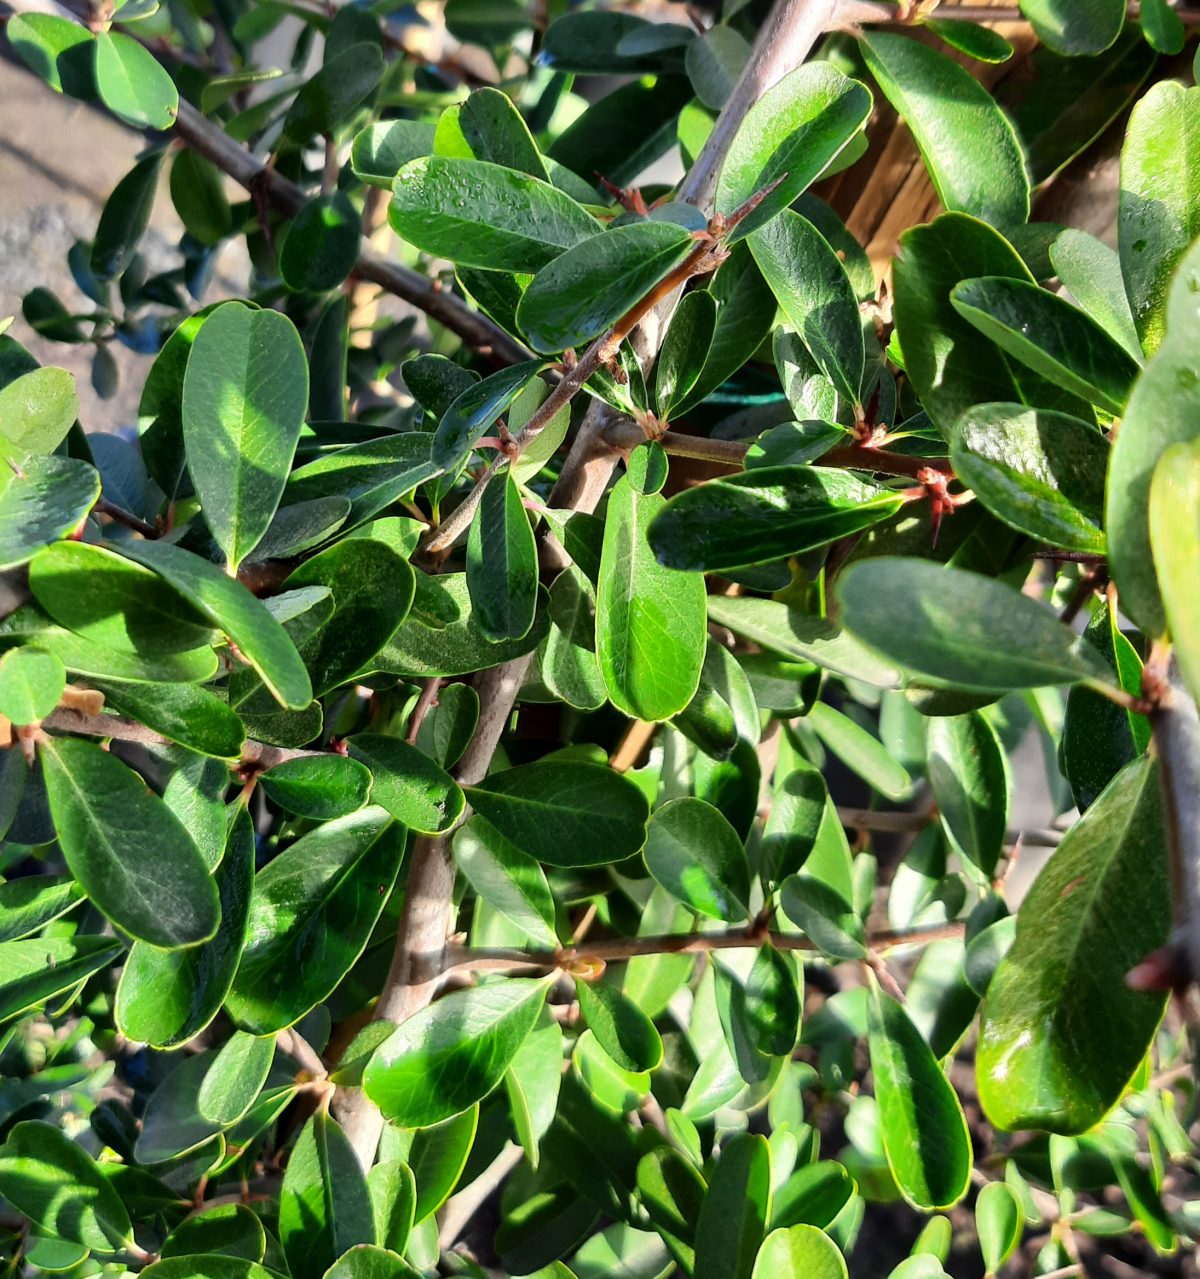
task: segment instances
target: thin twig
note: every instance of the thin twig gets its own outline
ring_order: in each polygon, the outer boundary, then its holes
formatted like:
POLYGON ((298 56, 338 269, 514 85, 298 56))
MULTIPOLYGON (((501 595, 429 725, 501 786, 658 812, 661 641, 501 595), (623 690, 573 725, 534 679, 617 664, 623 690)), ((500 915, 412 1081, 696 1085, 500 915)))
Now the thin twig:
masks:
POLYGON ((93 512, 102 514, 149 539, 156 539, 160 536, 157 528, 116 504, 102 497, 93 506, 93 512))
POLYGON ((411 745, 415 745, 423 722, 429 710, 437 704, 439 691, 443 681, 442 677, 433 676, 426 680, 411 715, 406 735, 406 741, 411 745))

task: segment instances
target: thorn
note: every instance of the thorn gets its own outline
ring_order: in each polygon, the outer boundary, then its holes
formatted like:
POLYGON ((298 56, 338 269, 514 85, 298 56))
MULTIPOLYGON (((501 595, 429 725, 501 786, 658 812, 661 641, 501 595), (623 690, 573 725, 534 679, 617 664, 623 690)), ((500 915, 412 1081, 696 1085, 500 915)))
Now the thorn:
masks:
POLYGON ((638 188, 623 188, 613 183, 597 170, 594 170, 594 174, 605 190, 627 211, 645 217, 649 217, 649 210, 641 193, 638 188))

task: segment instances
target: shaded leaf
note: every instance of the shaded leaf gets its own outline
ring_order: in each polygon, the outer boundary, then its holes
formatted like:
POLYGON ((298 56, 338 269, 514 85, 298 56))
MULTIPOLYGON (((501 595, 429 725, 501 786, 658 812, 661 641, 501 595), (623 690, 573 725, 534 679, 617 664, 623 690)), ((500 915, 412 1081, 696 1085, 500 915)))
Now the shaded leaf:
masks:
POLYGON ((554 901, 544 872, 538 862, 520 850, 483 818, 477 815, 470 818, 455 834, 453 842, 454 859, 476 895, 509 920, 543 948, 556 949, 559 943, 554 926, 554 901))
POLYGON ((407 828, 424 833, 436 833, 452 828, 463 812, 465 801, 461 788, 443 768, 421 750, 405 741, 384 735, 365 733, 355 735, 348 740, 350 755, 369 767, 372 778, 372 798, 407 828))

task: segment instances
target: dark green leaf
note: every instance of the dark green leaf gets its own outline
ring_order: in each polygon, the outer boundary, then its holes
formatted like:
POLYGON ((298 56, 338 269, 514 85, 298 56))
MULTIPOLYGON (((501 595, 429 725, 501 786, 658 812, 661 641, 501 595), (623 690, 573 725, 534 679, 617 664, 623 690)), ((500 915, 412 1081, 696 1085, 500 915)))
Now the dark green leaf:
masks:
POLYGON ((209 1067, 197 1097, 197 1106, 203 1117, 224 1127, 235 1123, 244 1116, 253 1104, 266 1081, 275 1056, 275 1041, 273 1037, 258 1038, 236 1030, 220 1049, 209 1067))
POLYGON ((644 854, 650 873, 669 893, 700 914, 731 922, 748 918, 750 885, 747 859, 738 835, 719 811, 701 800, 688 797, 671 800, 653 813, 647 832, 644 854))
POLYGON ((1129 989, 1124 974, 1168 938, 1170 911, 1163 817, 1155 765, 1145 757, 1125 767, 1065 837, 1019 908, 1015 943, 1000 964, 988 988, 976 1068, 981 1099, 992 1122, 1005 1129, 1034 1127, 1067 1133, 1082 1133, 1098 1122, 1120 1097, 1142 1060, 1162 1014, 1165 996, 1129 989), (1111 1026, 1121 1026, 1120 1035, 1106 1033, 1111 1026))
POLYGON ((252 1033, 267 1034, 289 1026, 328 996, 358 959, 383 908, 399 868, 403 834, 383 809, 373 806, 321 826, 294 843, 256 875, 245 948, 226 1005, 235 1022, 252 1033))
POLYGON ((995 29, 974 22, 932 18, 923 23, 926 28, 934 32, 943 42, 977 60, 992 64, 1007 61, 1014 53, 1013 45, 995 29))
POLYGON ((46 924, 75 908, 83 898, 82 890, 68 877, 55 875, 29 875, 0 884, 0 943, 16 940, 39 931, 46 924))
POLYGON ((912 780, 908 772, 876 737, 854 720, 822 702, 817 702, 810 710, 807 721, 828 748, 878 792, 888 798, 897 801, 908 798, 912 790, 912 780))
POLYGON ((290 813, 316 820, 325 820, 341 817, 358 810, 366 804, 372 788, 371 774, 360 762, 335 754, 306 756, 284 761, 260 775, 259 784, 271 800, 290 813))
POLYGON ((596 633, 595 629, 596 597, 591 581, 573 564, 566 567, 554 581, 549 594, 549 629, 541 654, 541 676, 548 689, 567 704, 583 710, 596 709, 606 701, 607 693, 596 655, 596 633))
POLYGON ((522 851, 544 864, 574 867, 604 865, 638 853, 645 841, 648 804, 636 784, 606 767, 571 761, 545 760, 494 773, 477 786, 465 788, 470 805, 522 851))
POLYGON ((384 60, 379 45, 373 42, 363 42, 351 46, 336 55, 302 86, 287 114, 284 124, 284 137, 293 144, 304 144, 317 134, 328 134, 374 92, 384 72, 384 60))
POLYGON ((1001 226, 1023 224, 1029 216, 1030 190, 1023 154, 1012 125, 987 91, 967 70, 936 50, 909 37, 873 31, 860 37, 860 47, 868 67, 889 100, 906 122, 920 150, 941 204, 946 210, 967 213, 1001 226))
POLYGON ((517 321, 535 351, 553 353, 582 345, 604 333, 688 256, 696 244, 684 228, 669 222, 645 221, 625 225, 597 234, 568 249, 538 271, 517 307, 517 321))
POLYGON ((188 684, 153 685, 96 681, 110 707, 122 715, 129 716, 171 740, 202 754, 233 760, 240 756, 246 737, 245 727, 236 712, 222 699, 206 689, 188 684))
POLYGON ((686 47, 685 67, 697 96, 704 105, 717 111, 725 104, 749 56, 750 46, 742 36, 731 27, 719 24, 712 27, 700 37, 689 41, 686 47))
POLYGON ((40 745, 51 811, 61 847, 71 872, 94 904, 120 927, 137 938, 165 948, 195 945, 214 936, 219 922, 218 894, 206 867, 186 829, 159 797, 150 792, 141 778, 117 758, 93 744, 76 739, 45 738, 40 745))
POLYGON ((421 1273, 395 1252, 367 1244, 360 1244, 351 1248, 326 1272, 323 1279, 420 1279, 421 1273))
POLYGON ((871 95, 861 83, 848 78, 830 63, 817 61, 795 69, 762 95, 746 114, 726 154, 718 182, 715 203, 717 213, 728 216, 758 192, 782 177, 780 184, 734 232, 735 240, 762 226, 787 207, 827 169, 865 123, 871 111, 871 95))
POLYGON ((382 1160, 369 1169, 367 1175, 368 1189, 373 1203, 376 1226, 376 1236, 386 1246, 402 1254, 406 1249, 413 1225, 416 1191, 413 1175, 407 1164, 399 1160, 382 1160))
POLYGON ((305 204, 291 221, 279 246, 279 272, 289 289, 300 292, 324 292, 335 288, 345 280, 357 261, 360 247, 360 219, 357 208, 343 192, 336 192, 330 195, 318 197, 305 204))
POLYGON ((854 563, 838 580, 843 622, 861 639, 914 674, 938 686, 996 690, 1105 679, 1107 671, 1047 607, 999 581, 978 574, 901 556, 854 563), (902 628, 895 623, 901 615, 907 620, 902 628))
POLYGON ((95 76, 98 93, 105 105, 132 127, 165 130, 173 125, 178 111, 178 94, 171 78, 150 52, 130 36, 118 33, 99 32, 95 38, 95 76))
POLYGON ((1074 0, 1021 0, 1021 12, 1031 22, 1039 39, 1058 53, 1070 56, 1095 55, 1108 48, 1120 34, 1125 17, 1125 8, 1120 0, 1088 0, 1087 4, 1074 0))
POLYGON ((674 314, 659 356, 656 373, 655 398, 659 422, 668 422, 674 405, 684 400, 694 386, 708 357, 716 327, 718 308, 713 294, 706 290, 696 290, 684 295, 674 314))
POLYGON ((458 110, 458 124, 462 135, 475 157, 549 182, 550 176, 525 121, 510 98, 498 89, 484 87, 471 93, 458 110))
POLYGON ((680 1244, 686 1250, 681 1259, 693 1268, 695 1259, 692 1247, 696 1224, 706 1190, 704 1179, 691 1161, 673 1147, 664 1145, 643 1156, 637 1167, 637 1185, 639 1198, 655 1229, 662 1235, 678 1258, 680 1244))
POLYGON ((957 311, 1001 348, 1055 384, 1113 414, 1121 414, 1139 369, 1138 363, 1087 314, 1045 290, 1016 278, 986 277, 964 280, 953 289, 951 301, 957 311))
POLYGON ((536 1022, 547 992, 544 980, 504 979, 479 987, 453 991, 404 1022, 376 1051, 364 1073, 364 1090, 390 1120, 406 1127, 427 1127, 459 1114, 490 1093, 498 1084, 536 1022))
POLYGON ((517 483, 507 471, 494 478, 484 491, 480 507, 471 525, 467 548, 466 577, 475 616, 482 633, 491 641, 520 640, 531 630, 535 618, 538 588, 537 550, 534 536, 517 483))
POLYGON ((972 1157, 969 1131, 959 1100, 929 1047, 902 1006, 872 984, 868 999, 870 1059, 887 1163, 905 1200, 922 1211, 945 1209, 960 1201, 969 1188, 972 1157))
POLYGON ((28 561, 40 548, 69 534, 81 523, 100 495, 101 481, 94 468, 74 458, 52 456, 28 458, 19 475, 6 465, 0 468, 0 570, 16 567, 28 561))
POLYGON ((185 1256, 165 1258, 146 1268, 143 1272, 148 1279, 272 1279, 272 1271, 250 1260, 217 1254, 193 1254, 185 1256))
POLYGON ((803 762, 779 780, 778 775, 772 797, 771 810, 765 823, 759 850, 759 860, 769 877, 777 883, 800 869, 813 849, 825 811, 828 795, 824 778, 818 769, 803 762))
POLYGON ((399 170, 412 160, 431 155, 433 150, 435 126, 430 123, 401 119, 383 121, 370 125, 355 137, 351 155, 351 166, 356 176, 365 183, 389 190, 399 170))
POLYGON ((700 573, 681 575, 658 565, 646 536, 651 521, 666 504, 661 495, 639 495, 626 476, 609 495, 597 598, 597 654, 610 699, 619 710, 643 720, 664 721, 686 707, 697 690, 705 650, 704 583, 700 573))
POLYGON ((793 874, 783 881, 780 893, 780 903, 784 912, 808 937, 816 948, 835 959, 862 959, 866 956, 865 934, 862 921, 850 905, 837 891, 821 880, 806 874, 793 874))
POLYGON ((455 862, 477 896, 519 928, 541 947, 553 950, 559 945, 554 925, 555 905, 545 873, 537 862, 514 845, 482 817, 475 815, 455 833, 453 844, 455 862))
POLYGON ((462 790, 449 774, 423 751, 398 738, 369 733, 352 736, 347 743, 352 757, 366 765, 372 776, 372 798, 407 828, 426 833, 436 833, 450 829, 460 819, 465 803, 462 790))
POLYGON ((409 161, 396 176, 388 218, 398 234, 422 251, 454 261, 457 265, 502 271, 532 273, 541 269, 563 251, 597 234, 598 222, 573 199, 548 183, 504 167, 481 160, 432 156, 409 161))
POLYGON ((248 1206, 238 1203, 229 1203, 207 1208, 186 1219, 174 1229, 163 1243, 159 1256, 185 1258, 200 1254, 214 1254, 254 1263, 261 1261, 265 1255, 266 1235, 262 1223, 248 1206))
POLYGON ((928 779, 940 819, 953 845, 988 878, 992 878, 1006 840, 1011 784, 1006 754, 994 728, 982 714, 975 712, 967 715, 930 718, 927 731, 928 779))
POLYGON ((188 233, 201 244, 214 247, 233 230, 232 210, 224 189, 224 177, 212 162, 191 149, 183 149, 177 153, 172 163, 170 175, 170 192, 173 204, 188 233))
POLYGON ((1164 0, 1145 0, 1139 8, 1139 18, 1146 40, 1156 52, 1169 55, 1177 55, 1182 51, 1186 38, 1186 30, 1178 13, 1164 0))
POLYGON ((663 1062, 663 1046, 661 1037, 648 1017, 632 1002, 611 985, 601 982, 593 984, 577 979, 575 984, 581 1015, 603 1049, 622 1070, 633 1072, 652 1072, 663 1062))
POLYGON ((442 467, 450 469, 464 458, 493 424, 506 412, 543 366, 540 361, 527 361, 499 371, 480 381, 469 384, 453 401, 443 414, 434 438, 433 458, 442 467))
POLYGON ((339 1124, 324 1110, 318 1110, 305 1126, 289 1158, 279 1197, 279 1236, 293 1279, 319 1279, 341 1254, 354 1245, 375 1241, 375 1225, 372 1204, 363 1172, 348 1139, 339 1124))
POLYGON ((737 1133, 726 1140, 712 1175, 695 1227, 696 1279, 750 1279, 769 1217, 771 1190, 771 1155, 767 1140, 759 1134, 737 1133))
POLYGON ((431 461, 431 437, 423 432, 395 433, 364 444, 353 444, 326 454, 292 472, 285 490, 283 505, 329 497, 349 499, 353 505, 345 527, 353 527, 371 519, 420 484, 439 475, 443 468, 431 461))
POLYGON ((951 452, 955 470, 962 482, 973 490, 990 511, 1012 527, 1059 548, 1089 553, 1105 553, 1105 538, 1100 526, 1103 513, 1104 483, 1110 447, 1095 426, 1067 415, 1017 404, 982 404, 964 412, 954 429, 951 452))

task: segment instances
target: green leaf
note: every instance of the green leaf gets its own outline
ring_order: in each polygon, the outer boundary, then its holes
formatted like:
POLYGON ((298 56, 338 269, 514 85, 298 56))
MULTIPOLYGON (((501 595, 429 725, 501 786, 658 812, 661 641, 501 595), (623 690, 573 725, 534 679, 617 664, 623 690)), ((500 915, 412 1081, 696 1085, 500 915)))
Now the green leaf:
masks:
POLYGON ((33 454, 51 454, 67 435, 79 412, 79 405, 74 376, 62 368, 42 367, 34 369, 11 381, 0 390, 0 452, 20 463, 33 454))
POLYGON ((806 719, 826 746, 875 790, 887 798, 898 801, 908 798, 912 792, 912 779, 907 771, 878 739, 853 719, 821 701, 812 706, 806 719))
POLYGON ((807 1224, 823 1229, 834 1222, 855 1194, 855 1186, 845 1167, 831 1159, 799 1167, 775 1192, 771 1222, 772 1228, 784 1228, 798 1224, 807 1224))
POLYGON ((604 1051, 620 1069, 629 1072, 651 1072, 663 1063, 663 1046, 661 1038, 650 1019, 629 999, 613 986, 602 982, 592 984, 576 978, 576 995, 583 1018, 604 1051))
POLYGON ((841 894, 820 879, 808 874, 793 874, 784 880, 780 892, 780 903, 784 912, 808 937, 821 952, 839 960, 863 959, 866 954, 865 933, 862 920, 841 894))
POLYGON ((23 62, 57 92, 84 99, 95 97, 93 35, 75 21, 49 14, 32 12, 28 14, 14 14, 7 24, 6 33, 13 48, 23 62))
POLYGON ((607 699, 607 693, 596 655, 596 600, 593 585, 576 565, 570 564, 557 576, 549 592, 549 629, 541 653, 541 675, 546 687, 557 697, 569 705, 584 710, 598 709, 607 699))
MULTIPOLYGON (((1200 567, 1200 522, 1196 519, 1200 506, 1200 440, 1175 445, 1164 452, 1155 469, 1150 491, 1149 520, 1156 575, 1170 632, 1183 675, 1194 696, 1200 696, 1200 602, 1194 589, 1200 567)), ((0 680, 5 665, 0 661, 0 680)))
POLYGON ((841 260, 818 230, 805 217, 788 210, 751 236, 749 243, 754 258, 786 316, 821 368, 850 406, 858 406, 865 365, 863 327, 857 298, 841 260))
POLYGON ((255 1264, 264 1258, 266 1245, 266 1235, 262 1223, 249 1207, 240 1203, 228 1203, 205 1209, 187 1218, 168 1235, 159 1253, 164 1258, 193 1256, 197 1254, 215 1254, 255 1264))
POLYGON ((236 1030, 220 1049, 209 1067, 197 1097, 197 1107, 203 1117, 224 1127, 232 1125, 242 1118, 254 1103, 267 1079, 275 1054, 275 1041, 273 1037, 258 1038, 236 1030))
POLYGON ((16 940, 40 931, 44 926, 75 908, 83 898, 82 890, 68 877, 55 875, 30 875, 0 883, 0 943, 16 940))
POLYGON ((999 347, 1065 390, 1116 415, 1122 413, 1140 365, 1086 313, 1028 281, 1000 276, 964 280, 953 289, 950 300, 957 311, 999 347))
POLYGON ((170 192, 173 204, 188 233, 202 245, 215 246, 232 233, 233 225, 232 209, 225 193, 223 175, 212 162, 193 150, 185 149, 177 153, 172 163, 170 175, 170 192))
POLYGON ((660 495, 640 495, 626 476, 609 494, 597 597, 597 654, 610 699, 618 709, 641 720, 662 721, 679 712, 690 702, 698 687, 706 642, 704 621, 705 593, 703 578, 698 572, 682 576, 658 564, 646 536, 652 520, 667 503, 660 495))
POLYGON ((431 438, 424 432, 393 433, 364 444, 352 444, 324 455, 294 471, 288 481, 282 505, 331 497, 349 499, 353 505, 344 527, 352 528, 371 519, 417 486, 439 475, 443 468, 431 461, 431 438))
POLYGON ((1173 56, 1182 52, 1186 39, 1186 30, 1181 18, 1165 0, 1149 0, 1140 6, 1138 15, 1146 40, 1156 52, 1173 56))
POLYGON ((1069 228, 1060 232, 1050 247, 1049 253, 1052 265, 1061 282, 1077 304, 1138 362, 1142 361, 1142 351, 1122 276, 1119 254, 1101 241, 1083 231, 1069 228))
POLYGON ((280 1191, 279 1204, 279 1237, 293 1279, 319 1279, 340 1255, 353 1245, 375 1242, 375 1225, 373 1209, 365 1178, 349 1140, 337 1122, 322 1108, 309 1119, 290 1155, 280 1191))
POLYGON ((449 830, 459 820, 465 805, 464 793, 451 776, 422 750, 401 739, 380 734, 355 734, 347 743, 351 756, 366 765, 372 776, 372 799, 410 830, 431 834, 449 830))
POLYGON ((314 695, 322 696, 368 668, 408 615, 415 591, 415 575, 406 560, 383 539, 355 536, 343 539, 302 564, 285 580, 284 589, 323 586, 331 590, 335 606, 332 615, 298 646, 309 673, 314 695))
POLYGON ((501 979, 486 985, 453 991, 407 1020, 379 1047, 364 1071, 363 1085, 368 1097, 380 1107, 386 1118, 405 1127, 427 1127, 461 1113, 490 1093, 498 1084, 536 1022, 547 992, 546 982, 521 979, 501 979))
POLYGON ((912 132, 942 206, 947 210, 967 213, 999 226, 1020 225, 1029 218, 1030 188, 1023 155, 1013 126, 984 87, 964 68, 936 50, 909 37, 873 31, 860 37, 860 48, 870 72, 912 132))
POLYGON ((780 780, 777 772, 770 812, 765 823, 759 848, 759 861, 769 878, 777 882, 798 871, 813 850, 826 808, 828 794, 824 778, 819 770, 804 761, 799 761, 799 766, 792 769, 780 780))
POLYGON ((65 991, 71 990, 93 974, 111 965, 122 953, 122 944, 114 939, 91 936, 77 938, 43 937, 4 942, 0 947, 0 1020, 5 1021, 38 1007, 65 991))
POLYGON ((397 234, 423 252, 450 259, 455 265, 510 272, 531 273, 538 271, 562 252, 597 234, 600 225, 571 197, 550 184, 515 170, 480 160, 431 156, 410 161, 396 175, 388 219, 397 234))
MULTIPOLYGON (((550 419, 510 466, 510 472, 519 484, 527 484, 535 479, 563 442, 570 424, 570 404, 564 404, 550 419)), ((513 402, 509 413, 508 426, 511 434, 518 435, 551 393, 549 385, 538 377, 528 383, 513 402)))
POLYGON ((688 1271, 694 1270, 695 1256, 693 1247, 695 1228, 706 1190, 704 1179, 690 1160, 673 1147, 662 1145, 640 1158, 637 1169, 637 1186, 639 1198, 654 1227, 688 1271))
POLYGON ((121 715, 129 716, 171 740, 202 754, 224 759, 238 759, 246 740, 246 730, 240 718, 225 701, 208 690, 188 684, 148 685, 100 680, 95 683, 105 695, 107 704, 121 715))
POLYGON ((1005 62, 1013 55, 1014 47, 1003 35, 991 28, 974 22, 932 18, 921 24, 937 35, 943 42, 977 60, 986 63, 993 64, 1005 62))
POLYGON ((223 573, 217 566, 163 541, 121 542, 119 552, 157 573, 228 637, 282 706, 300 711, 312 701, 312 690, 307 671, 292 641, 267 608, 239 582, 223 573))
POLYGON ((997 517, 1016 529, 1053 546, 1086 553, 1104 554, 1106 545, 1100 525, 1103 517, 1104 485, 1110 446, 1095 426, 1067 415, 1017 404, 983 404, 963 412, 953 432, 951 456, 957 475, 997 517))
POLYGON ((219 1254, 192 1254, 186 1256, 165 1258, 156 1262, 142 1271, 148 1279, 272 1279, 272 1272, 253 1261, 219 1254))
POLYGON ((545 760, 493 773, 477 786, 464 788, 471 806, 523 852, 545 864, 573 867, 605 865, 636 854, 645 842, 648 804, 636 784, 605 766, 571 761, 545 760))
POLYGON ((847 1279, 848 1274, 844 1258, 835 1243, 821 1230, 809 1225, 799 1224, 786 1229, 778 1229, 771 1232, 763 1242, 754 1266, 753 1279, 847 1279))
POLYGON ((11 650, 0 657, 0 713, 19 726, 35 724, 50 714, 58 704, 66 684, 66 673, 62 662, 57 656, 33 647, 24 647, 11 650))
POLYGON ((172 79, 150 52, 129 36, 118 33, 99 32, 95 37, 95 76, 98 93, 105 105, 125 122, 135 128, 164 130, 174 125, 179 105, 178 94, 172 79))
POLYGON ((119 1251, 132 1242, 133 1232, 128 1213, 119 1195, 90 1155, 51 1124, 33 1121, 15 1124, 0 1151, 0 1193, 11 1205, 49 1235, 73 1241, 101 1254, 119 1251))
POLYGON ((970 1134, 958 1097, 927 1044, 903 1007, 872 983, 868 998, 868 1038, 874 1087, 887 1163, 906 1202, 925 1212, 949 1208, 963 1198, 969 1188, 972 1157, 970 1134))
POLYGON ((473 1105, 465 1111, 436 1125, 409 1131, 401 1142, 397 1143, 398 1152, 404 1155, 416 1181, 416 1197, 414 1205, 414 1221, 418 1226, 442 1207, 458 1183, 466 1165, 477 1134, 480 1110, 479 1105, 473 1105))
POLYGON ((507 470, 485 488, 478 512, 470 527, 466 561, 467 584, 478 625, 488 639, 498 642, 522 639, 534 625, 538 588, 537 550, 534 536, 517 483, 507 470))
POLYGON ((318 134, 329 134, 373 93, 384 73, 384 60, 379 45, 373 42, 362 42, 351 46, 335 56, 303 84, 285 118, 283 136, 289 142, 302 145, 318 134))
POLYGON ((553 950, 559 945, 554 925, 555 915, 554 901, 544 872, 538 863, 514 845, 482 817, 475 815, 454 834, 453 849, 455 862, 476 894, 543 948, 553 950))
POLYGON ((700 289, 684 295, 673 316, 657 362, 655 389, 655 400, 660 423, 670 419, 674 405, 684 400, 695 385, 709 354, 716 329, 718 309, 714 296, 708 290, 700 289))
POLYGON ((431 155, 434 143, 435 125, 426 122, 402 119, 380 121, 370 125, 355 137, 351 154, 351 166, 356 177, 367 184, 389 190, 399 170, 412 160, 431 155))
POLYGON ((298 442, 308 400, 308 370, 303 347, 293 323, 274 309, 253 310, 238 302, 222 304, 208 317, 193 341, 183 385, 182 422, 189 472, 203 508, 205 521, 233 570, 261 541, 279 505, 298 442))
POLYGON ((732 237, 735 241, 762 226, 787 207, 828 168, 866 122, 872 107, 871 95, 863 84, 848 78, 828 62, 814 62, 795 69, 765 92, 746 114, 726 154, 718 181, 715 203, 717 213, 728 216, 750 198, 781 177, 780 185, 737 228, 732 237))
POLYGON ((937 686, 995 691, 1106 679, 1107 673, 1091 651, 1043 605, 1001 582, 978 574, 904 556, 856 562, 840 576, 837 589, 845 625, 864 641, 913 674, 937 686), (901 615, 907 622, 902 628, 895 624, 901 615))
POLYGON ((326 820, 345 816, 358 810, 366 804, 372 789, 372 776, 363 764, 336 754, 305 756, 285 761, 274 766, 259 776, 258 782, 270 799, 288 812, 314 820, 326 820))
POLYGON ((543 1009, 538 1022, 519 1049, 504 1077, 515 1132, 532 1167, 537 1168, 540 1162, 540 1143, 555 1117, 562 1077, 563 1053, 563 1032, 548 1010, 543 1009))
POLYGON ((416 1191, 413 1175, 407 1164, 399 1160, 382 1160, 369 1169, 367 1175, 368 1190, 372 1199, 376 1226, 376 1237, 387 1247, 402 1254, 406 1250, 413 1226, 416 1191))
POLYGON ((715 807, 696 798, 684 797, 667 802, 653 812, 647 831, 644 854, 649 873, 673 896, 698 913, 731 922, 749 918, 749 867, 742 843, 725 817, 715 807))
POLYGON ((458 110, 458 124, 463 137, 477 158, 548 181, 550 175, 525 121, 511 99, 497 88, 486 87, 473 91, 458 110))
POLYGON ((356 264, 360 250, 361 222, 357 208, 346 194, 339 192, 309 200, 290 222, 279 246, 279 272, 288 288, 297 292, 324 292, 334 289, 344 281, 356 264))
POLYGON ((186 829, 159 797, 150 792, 141 778, 114 756, 87 741, 46 737, 39 746, 54 825, 69 869, 94 904, 117 925, 138 939, 166 948, 195 945, 214 936, 219 922, 218 894, 204 862, 186 829))
POLYGON ((774 652, 801 662, 810 662, 833 672, 882 688, 898 688, 901 678, 899 671, 863 645, 852 635, 827 619, 804 613, 782 602, 745 596, 735 597, 711 596, 708 600, 708 615, 711 620, 774 652))
POLYGON ((1005 844, 1009 812, 1011 780, 1005 751, 991 723, 979 711, 965 715, 930 718, 927 727, 927 774, 940 820, 954 847, 991 880, 1005 844))
POLYGON ((468 384, 444 412, 434 437, 433 458, 441 466, 450 471, 467 456, 486 432, 510 407, 530 384, 543 366, 541 361, 526 361, 499 371, 482 380, 468 384))
POLYGON ((700 37, 689 41, 686 47, 685 62, 686 71, 700 101, 714 110, 719 110, 727 100, 749 56, 750 46, 740 34, 730 27, 718 24, 712 27, 700 37))
POLYGON ((221 908, 221 923, 214 939, 203 946, 177 951, 165 952, 142 942, 135 945, 128 956, 117 992, 115 1010, 116 1022, 129 1039, 159 1047, 174 1047, 195 1037, 216 1016, 229 990, 243 947, 254 873, 255 844, 253 825, 244 807, 238 809, 230 825, 222 859, 215 873, 221 908))
POLYGON ((350 1248, 325 1274, 322 1279, 420 1279, 421 1273, 395 1252, 367 1244, 361 1244, 350 1248))
POLYGON ((361 955, 397 876, 404 833, 381 807, 372 806, 317 828, 299 839, 256 874, 245 947, 226 1005, 237 1025, 256 1034, 266 1035, 291 1025, 330 994, 361 955))
POLYGON ((1118 222, 1120 260, 1132 312, 1142 344, 1148 354, 1153 354, 1164 340, 1169 282, 1188 247, 1200 233, 1200 91, 1170 79, 1153 85, 1133 109, 1122 146, 1118 222))
POLYGON ((517 321, 535 351, 553 353, 581 346, 608 330, 690 254, 696 245, 686 229, 672 222, 646 221, 623 225, 595 235, 567 249, 537 272, 517 307, 517 321))
POLYGON ((1129 989, 1124 974, 1166 940, 1171 922, 1163 814, 1154 763, 1144 757, 1125 767, 1068 833, 1038 877, 1018 912, 1016 940, 989 983, 976 1068, 981 1100, 991 1122, 1004 1129, 1039 1128, 1062 1133, 1082 1133, 1096 1124, 1119 1099, 1142 1060, 1164 1009, 1165 996, 1129 989), (1106 1032, 1111 1025, 1123 1028, 1117 1037, 1106 1032))
POLYGON ((980 1191, 975 1204, 975 1225, 987 1275, 994 1275, 1014 1253, 1021 1240, 1024 1223, 1020 1201, 1012 1188, 1003 1182, 989 1182, 980 1191))
POLYGON ((771 1190, 771 1150, 766 1138, 758 1134, 736 1133, 725 1141, 713 1172, 695 1227, 696 1279, 750 1279, 770 1214, 771 1190))
POLYGON ((1060 54, 1075 56, 1099 54, 1113 43, 1121 32, 1125 17, 1125 7, 1120 0, 1088 0, 1087 4, 1074 0, 1020 0, 1021 13, 1031 22, 1039 39, 1060 54))
POLYGON ((18 475, 7 464, 0 469, 0 570, 14 568, 28 561, 40 548, 69 534, 79 526, 100 495, 100 477, 94 468, 74 458, 52 456, 28 458, 18 475))

